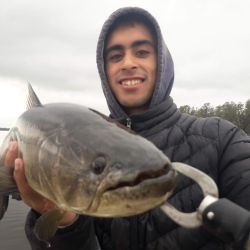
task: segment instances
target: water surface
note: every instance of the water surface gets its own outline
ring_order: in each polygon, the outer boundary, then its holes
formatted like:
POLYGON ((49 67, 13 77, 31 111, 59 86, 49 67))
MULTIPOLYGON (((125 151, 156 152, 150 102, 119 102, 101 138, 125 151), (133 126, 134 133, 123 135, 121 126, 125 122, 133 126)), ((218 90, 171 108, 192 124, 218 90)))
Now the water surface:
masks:
POLYGON ((3 250, 29 250, 31 249, 25 235, 24 228, 25 219, 29 209, 22 201, 18 201, 11 199, 10 198, 9 206, 7 212, 6 212, 4 217, 0 222, 0 249, 3 250))

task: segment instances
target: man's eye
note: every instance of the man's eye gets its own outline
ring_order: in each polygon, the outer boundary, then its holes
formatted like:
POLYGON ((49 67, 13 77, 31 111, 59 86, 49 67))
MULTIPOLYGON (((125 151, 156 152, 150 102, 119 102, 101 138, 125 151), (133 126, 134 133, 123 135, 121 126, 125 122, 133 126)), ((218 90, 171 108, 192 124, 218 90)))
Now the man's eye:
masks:
POLYGON ((110 61, 116 62, 120 60, 122 56, 121 54, 112 54, 114 55, 110 55, 108 58, 109 62, 110 61))
POLYGON ((141 57, 145 57, 150 54, 150 52, 146 50, 140 50, 136 52, 137 56, 141 57))

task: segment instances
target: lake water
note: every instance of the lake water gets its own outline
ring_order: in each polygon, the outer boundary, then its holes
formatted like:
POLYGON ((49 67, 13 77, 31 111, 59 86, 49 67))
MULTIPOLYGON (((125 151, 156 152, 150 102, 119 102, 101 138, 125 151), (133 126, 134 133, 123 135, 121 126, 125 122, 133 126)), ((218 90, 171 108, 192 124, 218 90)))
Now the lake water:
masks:
POLYGON ((24 228, 25 219, 29 209, 22 201, 18 201, 11 199, 9 205, 8 209, 4 217, 0 222, 0 249, 3 250, 29 250, 31 249, 25 235, 24 228))
MULTIPOLYGON (((9 206, 7 212, 6 212, 4 217, 0 222, 0 249, 3 250, 29 250, 31 249, 25 235, 24 228, 25 219, 29 209, 22 201, 18 201, 11 199, 10 198, 9 206)), ((0 146, 2 140, 7 132, 0 132, 0 146)))

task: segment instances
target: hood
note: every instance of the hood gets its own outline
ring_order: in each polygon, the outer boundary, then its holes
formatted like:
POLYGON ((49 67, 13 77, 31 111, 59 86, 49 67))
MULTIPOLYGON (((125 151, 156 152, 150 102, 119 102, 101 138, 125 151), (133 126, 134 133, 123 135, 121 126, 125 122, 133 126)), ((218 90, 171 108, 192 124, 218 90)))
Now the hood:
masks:
POLYGON ((147 19, 151 23, 155 30, 156 35, 157 47, 157 80, 155 88, 151 99, 149 108, 153 108, 163 102, 169 95, 171 91, 174 79, 174 67, 171 55, 163 39, 160 28, 156 20, 150 13, 143 9, 136 7, 124 7, 126 8, 121 8, 112 13, 106 21, 103 26, 100 34, 97 46, 97 65, 102 84, 103 91, 112 117, 116 119, 123 119, 129 117, 117 101, 114 95, 109 86, 106 75, 105 70, 104 59, 104 55, 105 41, 110 29, 112 24, 119 18, 125 15, 132 16, 136 16, 140 15, 147 19))

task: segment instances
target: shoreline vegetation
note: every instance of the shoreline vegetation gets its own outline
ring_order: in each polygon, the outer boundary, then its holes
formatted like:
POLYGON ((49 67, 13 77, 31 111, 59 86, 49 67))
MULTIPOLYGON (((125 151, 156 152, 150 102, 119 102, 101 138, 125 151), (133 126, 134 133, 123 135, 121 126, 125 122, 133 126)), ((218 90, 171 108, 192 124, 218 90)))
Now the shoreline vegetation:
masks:
MULTIPOLYGON (((213 106, 209 103, 204 103, 200 108, 194 107, 192 107, 188 105, 183 105, 179 107, 179 110, 183 113, 185 113, 193 115, 200 117, 211 117, 213 116, 220 117, 229 121, 233 123, 237 126, 242 129, 249 135, 250 135, 250 100, 249 98, 244 104, 240 102, 239 103, 231 102, 225 102, 223 105, 213 106)), ((9 129, 10 128, 4 127, 0 127, 0 131, 8 131, 9 129)))
POLYGON ((10 128, 0 127, 0 131, 8 131, 9 129, 10 128))
POLYGON ((209 103, 205 103, 199 108, 192 107, 188 105, 184 105, 179 107, 179 109, 182 113, 186 113, 200 117, 211 117, 213 116, 220 117, 229 121, 245 131, 249 136, 250 134, 250 99, 245 102, 245 103, 226 102, 222 105, 219 105, 214 107, 209 103))

